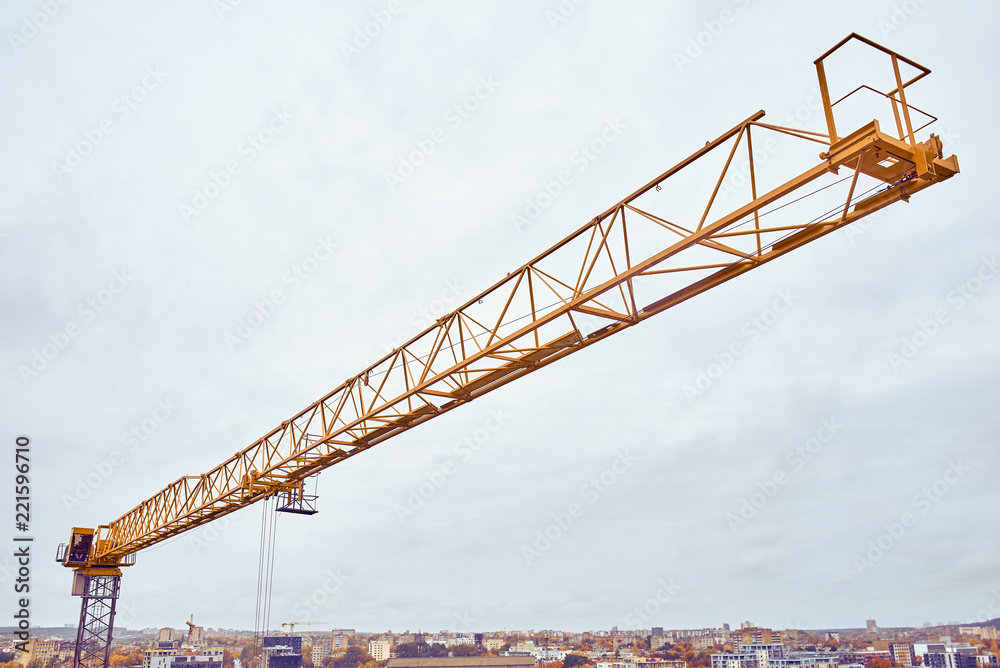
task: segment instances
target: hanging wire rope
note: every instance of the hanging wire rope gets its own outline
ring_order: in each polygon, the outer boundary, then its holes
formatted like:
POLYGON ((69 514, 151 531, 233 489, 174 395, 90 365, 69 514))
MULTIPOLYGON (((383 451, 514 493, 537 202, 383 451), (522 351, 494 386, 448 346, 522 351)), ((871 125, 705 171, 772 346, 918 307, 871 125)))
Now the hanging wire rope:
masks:
POLYGON ((255 617, 252 666, 259 665, 259 657, 262 650, 263 639, 266 635, 270 624, 271 596, 273 588, 274 562, 277 515, 275 498, 271 497, 262 504, 257 585, 256 590, 256 596, 255 617))

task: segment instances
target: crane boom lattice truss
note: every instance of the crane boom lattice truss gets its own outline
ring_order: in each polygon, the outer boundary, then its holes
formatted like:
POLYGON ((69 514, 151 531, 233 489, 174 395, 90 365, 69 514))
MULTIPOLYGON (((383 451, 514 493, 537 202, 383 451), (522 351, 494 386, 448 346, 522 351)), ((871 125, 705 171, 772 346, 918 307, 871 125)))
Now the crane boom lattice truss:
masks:
MULTIPOLYGON (((904 89, 930 72, 926 68, 854 33, 816 60, 827 132, 814 132, 762 123, 763 111, 757 112, 602 213, 435 324, 207 473, 181 478, 95 533, 88 560, 61 560, 81 572, 109 572, 129 564, 137 551, 271 496, 284 495, 288 510, 313 513, 303 485, 307 477, 638 323, 957 173, 957 158, 943 158, 941 141, 934 135, 918 143, 911 116, 930 117, 908 104, 904 89), (834 108, 852 94, 831 102, 825 71, 825 59, 852 40, 865 44, 889 57, 896 86, 880 94, 891 109, 896 132, 886 132, 875 119, 841 138, 835 127, 834 108), (776 134, 787 141, 822 145, 821 161, 765 188, 752 143, 762 133, 776 134), (826 215, 806 219, 804 186, 824 184, 820 190, 828 206, 826 215), (689 174, 705 188, 705 199, 693 207, 693 189, 687 187, 673 197, 661 192, 689 174), (740 205, 732 206, 728 183, 745 155, 747 181, 740 205), (705 165, 714 159, 721 168, 708 176, 705 165), (901 67, 906 66, 916 74, 904 82, 901 67)), ((78 651, 76 665, 99 666, 78 651)))

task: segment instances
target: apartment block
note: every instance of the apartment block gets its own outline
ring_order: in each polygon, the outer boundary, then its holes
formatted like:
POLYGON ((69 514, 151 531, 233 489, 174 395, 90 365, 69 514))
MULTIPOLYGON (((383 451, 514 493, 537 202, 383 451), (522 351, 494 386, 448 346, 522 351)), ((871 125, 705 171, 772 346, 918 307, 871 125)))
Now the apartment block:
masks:
POLYGON ((369 642, 368 652, 374 660, 379 661, 388 660, 390 657, 390 643, 386 640, 378 639, 380 640, 373 640, 369 642))
POLYGON ((331 654, 331 642, 323 639, 315 638, 311 646, 312 648, 312 652, 311 656, 314 666, 319 666, 324 658, 331 654))
POLYGON ((767 668, 767 666, 761 666, 758 661, 758 657, 756 653, 723 653, 725 654, 711 654, 712 668, 767 668))
POLYGON ((44 664, 53 658, 59 658, 63 644, 71 646, 75 643, 58 640, 46 640, 34 637, 28 641, 27 652, 17 652, 17 661, 23 665, 27 665, 32 661, 38 660, 44 664))

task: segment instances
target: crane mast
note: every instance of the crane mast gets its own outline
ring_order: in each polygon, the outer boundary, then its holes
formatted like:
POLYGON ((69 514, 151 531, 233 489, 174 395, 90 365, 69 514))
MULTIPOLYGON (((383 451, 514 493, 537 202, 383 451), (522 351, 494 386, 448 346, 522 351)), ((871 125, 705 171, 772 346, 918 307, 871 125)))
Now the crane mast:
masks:
POLYGON ((952 176, 959 172, 957 157, 945 158, 937 135, 918 142, 916 134, 935 119, 908 103, 905 90, 931 70, 859 35, 853 33, 815 60, 826 129, 823 133, 763 123, 764 111, 756 112, 632 193, 416 336, 207 473, 182 477, 112 522, 94 529, 74 527, 69 545, 61 545, 56 560, 74 570, 73 593, 83 599, 73 668, 106 668, 122 567, 132 565, 138 551, 269 497, 278 496, 284 512, 315 513, 315 496, 306 493, 305 480, 329 467, 666 310, 952 176), (851 42, 873 49, 888 59, 896 87, 883 93, 865 85, 832 101, 825 68, 829 56, 851 42), (752 140, 764 133, 781 135, 786 141, 815 143, 821 150, 818 162, 766 188, 752 140), (882 128, 877 117, 841 136, 836 128, 836 106, 857 93, 876 93, 892 115, 895 131, 882 128), (748 179, 739 205, 726 205, 725 190, 745 149, 748 179), (661 192, 689 176, 706 185, 707 199, 698 203, 683 185, 675 199, 661 192), (803 208, 820 189, 828 206, 826 213, 806 219, 803 208), (713 158, 724 165, 717 176, 702 176, 713 158), (814 182, 819 189, 809 194, 802 190, 814 182), (913 118, 930 120, 916 127, 913 118))

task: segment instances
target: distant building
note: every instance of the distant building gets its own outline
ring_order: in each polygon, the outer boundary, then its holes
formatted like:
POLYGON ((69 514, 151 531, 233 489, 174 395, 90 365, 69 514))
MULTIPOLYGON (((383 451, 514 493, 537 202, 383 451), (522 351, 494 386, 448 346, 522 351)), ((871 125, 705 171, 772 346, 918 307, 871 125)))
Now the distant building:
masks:
POLYGON ((192 652, 179 653, 176 649, 163 649, 149 650, 144 653, 143 668, 222 668, 224 652, 222 648, 207 648, 196 653, 192 652))
POLYGON ((331 654, 331 642, 320 639, 315 639, 312 644, 312 654, 311 656, 314 666, 319 666, 324 658, 331 654))
POLYGON ((537 648, 529 653, 535 658, 536 663, 545 663, 559 661, 563 661, 566 655, 566 652, 554 649, 549 649, 537 648))
POLYGON ((175 629, 171 628, 160 628, 158 642, 172 642, 176 640, 175 633, 175 629))
POLYGON ((872 651, 856 652, 840 652, 841 664, 861 664, 868 668, 872 668, 875 659, 880 658, 892 661, 891 653, 887 650, 881 650, 877 651, 873 650, 872 651))
POLYGON ((637 660, 634 664, 634 668, 687 668, 687 662, 682 660, 660 660, 651 659, 647 660, 637 660))
POLYGON ((913 643, 894 642, 882 640, 878 640, 873 643, 873 649, 880 651, 889 651, 891 659, 903 667, 907 667, 916 665, 916 656, 913 643))
POLYGON ((393 658, 388 661, 387 668, 534 668, 535 662, 534 657, 452 657, 430 658, 393 658))
POLYGON ((722 654, 712 654, 711 659, 712 663, 710 668, 766 668, 759 665, 756 653, 724 653, 722 654))
POLYGON ((755 653, 758 658, 758 665, 765 667, 770 666, 772 661, 777 659, 781 659, 785 658, 784 647, 779 641, 772 643, 741 643, 738 647, 740 653, 755 653))
POLYGON ((378 639, 380 640, 373 640, 369 642, 368 652, 375 661, 382 661, 390 659, 390 643, 386 640, 378 639))
POLYGON ((220 647, 219 649, 206 649, 197 653, 187 654, 180 654, 174 657, 173 661, 169 668, 222 668, 223 662, 223 651, 220 647))
POLYGON ((265 636, 262 645, 263 653, 262 657, 261 668, 301 668, 302 658, 302 636, 265 636))
POLYGON ((782 644, 782 633, 768 628, 764 628, 752 626, 750 627, 743 627, 738 631, 731 633, 731 637, 734 643, 761 645, 766 644, 782 644))
POLYGON ((997 640, 998 638, 997 629, 993 627, 986 627, 971 626, 969 627, 959 627, 959 633, 966 635, 974 635, 986 640, 997 640))
POLYGON ((501 638, 484 638, 483 643, 485 649, 491 652, 499 651, 504 645, 504 640, 501 638))
POLYGON ((670 643, 669 642, 669 637, 662 635, 653 635, 649 637, 650 648, 651 652, 657 650, 670 643))
POLYGON ((175 649, 156 649, 144 652, 143 668, 169 668, 176 653, 175 649))
POLYGON ((655 637, 662 636, 663 636, 663 628, 661 627, 653 627, 651 630, 651 635, 655 637))
POLYGON ((978 668, 978 663, 976 655, 965 654, 953 652, 932 652, 927 654, 925 658, 927 668, 978 668))
POLYGON ((876 620, 870 619, 866 621, 866 631, 873 633, 877 632, 878 626, 877 628, 876 620))
POLYGON ((27 652, 17 652, 17 661, 23 665, 27 665, 32 661, 38 660, 43 663, 47 663, 50 659, 58 658, 63 648, 63 644, 70 646, 75 644, 69 641, 53 640, 46 640, 37 637, 33 637, 28 641, 27 652))

